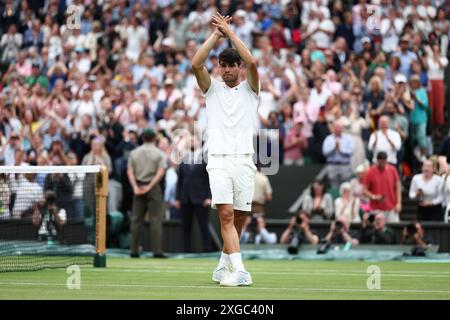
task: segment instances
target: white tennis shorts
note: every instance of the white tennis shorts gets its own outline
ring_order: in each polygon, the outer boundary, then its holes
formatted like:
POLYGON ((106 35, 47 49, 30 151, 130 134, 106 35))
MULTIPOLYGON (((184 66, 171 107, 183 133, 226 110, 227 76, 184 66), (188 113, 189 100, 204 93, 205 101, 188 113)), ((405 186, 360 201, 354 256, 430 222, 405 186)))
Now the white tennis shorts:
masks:
POLYGON ((212 208, 216 208, 216 204, 232 204, 235 210, 247 211, 251 211, 251 207, 254 193, 254 182, 256 170, 252 155, 209 155, 208 160, 207 169, 209 176, 209 180, 212 197, 212 208))

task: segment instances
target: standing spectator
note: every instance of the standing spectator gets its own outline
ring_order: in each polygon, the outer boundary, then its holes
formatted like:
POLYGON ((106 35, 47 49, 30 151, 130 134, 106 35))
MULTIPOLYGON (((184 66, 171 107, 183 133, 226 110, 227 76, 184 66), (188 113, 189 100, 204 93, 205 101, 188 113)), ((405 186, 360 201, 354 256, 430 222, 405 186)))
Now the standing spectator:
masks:
POLYGON ((359 198, 353 196, 350 183, 348 182, 343 182, 340 187, 340 196, 335 201, 335 218, 337 219, 340 215, 345 215, 351 223, 357 223, 361 222, 361 218, 359 214, 360 208, 360 202, 359 198))
POLYGON ((427 67, 427 73, 431 88, 429 92, 429 101, 432 117, 432 121, 435 133, 442 135, 441 127, 444 123, 445 90, 444 79, 445 68, 448 66, 448 60, 446 56, 441 55, 439 44, 433 44, 432 47, 426 47, 426 56, 425 60, 427 67))
POLYGON ((302 131, 303 123, 303 119, 298 116, 295 120, 295 125, 289 130, 284 138, 284 165, 292 165, 303 166, 304 162, 302 151, 308 148, 308 142, 302 131))
POLYGON ((130 20, 131 24, 127 27, 126 32, 127 47, 125 52, 127 57, 132 61, 135 62, 137 61, 140 55, 148 40, 148 36, 147 31, 141 24, 141 20, 136 16, 131 16, 130 20))
POLYGON ((211 251, 211 247, 209 229, 209 208, 211 205, 211 193, 209 185, 209 178, 206 169, 206 164, 202 158, 202 149, 198 147, 198 143, 196 138, 192 136, 191 140, 189 152, 180 165, 178 169, 178 178, 176 190, 176 207, 180 209, 183 231, 183 244, 184 252, 192 252, 191 241, 192 227, 194 216, 196 216, 200 229, 202 237, 203 252, 211 251))
POLYGON ((322 152, 327 160, 327 172, 328 178, 333 188, 338 188, 342 182, 348 181, 351 176, 351 172, 350 163, 352 154, 354 151, 354 146, 352 138, 349 135, 342 133, 343 127, 339 120, 333 123, 333 130, 332 134, 328 135, 324 141, 322 148, 322 152))
POLYGON ((408 77, 410 74, 410 66, 412 61, 417 60, 418 60, 417 54, 410 50, 409 49, 410 37, 406 35, 405 35, 401 38, 400 43, 400 50, 393 53, 394 58, 395 57, 399 57, 400 59, 400 67, 399 71, 404 75, 408 77))
POLYGON ((309 193, 305 195, 302 206, 302 210, 309 214, 313 222, 314 221, 321 221, 331 219, 334 211, 333 204, 333 200, 330 194, 326 192, 325 186, 322 181, 316 180, 312 185, 309 193))
POLYGON ((16 25, 13 24, 8 27, 8 32, 4 34, 1 38, 0 44, 0 48, 2 53, 1 58, 1 62, 7 64, 11 63, 11 64, 15 62, 23 42, 23 38, 22 34, 18 33, 16 25))
POLYGON ((386 153, 388 158, 387 159, 390 164, 397 166, 397 153, 401 148, 402 144, 401 142, 401 138, 398 132, 391 129, 389 129, 389 119, 386 115, 379 118, 379 130, 372 133, 369 139, 368 148, 373 154, 372 160, 375 164, 377 158, 376 158, 379 153, 382 152, 386 153))
POLYGON ((398 222, 400 221, 399 216, 401 209, 401 183, 396 168, 388 163, 388 156, 386 152, 381 151, 376 155, 377 163, 370 167, 365 174, 364 181, 365 188, 364 191, 365 195, 370 198, 370 207, 374 213, 383 213, 389 223, 398 222))
POLYGON ((382 37, 382 45, 381 47, 384 52, 390 53, 396 50, 402 30, 403 30, 404 22, 402 19, 397 16, 397 12, 395 10, 391 10, 388 14, 388 16, 381 20, 381 30, 380 30, 382 37))
POLYGON ((91 142, 91 148, 90 152, 83 157, 81 165, 101 165, 105 166, 110 174, 111 174, 113 170, 111 158, 106 150, 104 143, 106 142, 103 136, 95 137, 91 142))
POLYGON ((410 186, 409 195, 410 198, 418 201, 418 215, 417 217, 419 221, 443 221, 443 210, 442 206, 443 198, 443 179, 441 176, 434 174, 435 166, 431 160, 425 160, 422 165, 422 173, 414 175, 410 186))
POLYGON ((427 155, 428 144, 427 143, 426 130, 428 119, 428 97, 425 88, 421 87, 420 79, 418 75, 413 75, 410 80, 411 94, 412 99, 414 103, 413 109, 410 113, 410 117, 412 141, 415 146, 418 146, 415 149, 415 155, 419 161, 423 162, 427 155))
POLYGON ((354 197, 358 198, 360 202, 360 209, 361 209, 363 213, 369 212, 370 210, 370 205, 368 197, 364 194, 364 176, 366 169, 365 164, 362 164, 357 167, 355 171, 356 177, 350 180, 350 185, 351 191, 354 197))
POLYGON ((128 177, 134 193, 133 204, 133 212, 131 226, 131 242, 130 246, 131 252, 131 257, 139 257, 139 249, 141 229, 145 217, 148 213, 150 221, 150 234, 154 258, 165 258, 162 248, 162 222, 164 213, 163 196, 160 184, 159 184, 165 173, 166 163, 166 156, 153 144, 156 136, 154 131, 150 129, 146 129, 142 135, 143 145, 133 150, 130 154, 128 165, 128 177), (146 162, 141 160, 146 158, 146 162))

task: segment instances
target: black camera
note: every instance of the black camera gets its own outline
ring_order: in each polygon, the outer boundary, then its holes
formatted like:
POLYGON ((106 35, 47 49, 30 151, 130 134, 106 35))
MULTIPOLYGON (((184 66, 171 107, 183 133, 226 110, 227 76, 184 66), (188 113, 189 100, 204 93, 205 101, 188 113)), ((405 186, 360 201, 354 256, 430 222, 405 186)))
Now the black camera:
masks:
POLYGON ((45 205, 46 207, 53 206, 56 204, 56 200, 57 200, 56 194, 52 191, 47 191, 45 194, 45 205))
POLYGON ((374 214, 370 214, 368 217, 368 221, 371 223, 374 223, 375 219, 375 215, 374 214))
POLYGON ((298 254, 300 243, 299 234, 297 233, 295 233, 287 249, 288 253, 291 254, 298 254))
POLYGON ((303 223, 303 219, 299 216, 298 217, 297 215, 296 220, 297 225, 301 225, 303 223))
POLYGON ((409 223, 411 224, 408 224, 406 228, 409 235, 412 235, 416 233, 417 231, 417 229, 414 223, 409 223))
POLYGON ((341 232, 344 226, 342 222, 340 221, 336 221, 335 224, 335 230, 340 232, 340 230, 341 232))

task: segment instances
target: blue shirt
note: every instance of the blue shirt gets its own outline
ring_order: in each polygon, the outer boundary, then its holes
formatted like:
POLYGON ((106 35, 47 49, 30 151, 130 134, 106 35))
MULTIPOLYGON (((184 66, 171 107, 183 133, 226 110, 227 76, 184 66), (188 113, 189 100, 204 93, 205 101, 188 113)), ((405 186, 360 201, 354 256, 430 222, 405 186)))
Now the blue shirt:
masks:
POLYGON ((349 164, 351 159, 352 154, 354 150, 354 144, 351 136, 346 134, 342 134, 338 139, 334 134, 329 134, 325 139, 322 146, 322 154, 327 158, 327 163, 338 164, 349 164), (340 140, 340 145, 339 150, 336 150, 336 140, 340 140))

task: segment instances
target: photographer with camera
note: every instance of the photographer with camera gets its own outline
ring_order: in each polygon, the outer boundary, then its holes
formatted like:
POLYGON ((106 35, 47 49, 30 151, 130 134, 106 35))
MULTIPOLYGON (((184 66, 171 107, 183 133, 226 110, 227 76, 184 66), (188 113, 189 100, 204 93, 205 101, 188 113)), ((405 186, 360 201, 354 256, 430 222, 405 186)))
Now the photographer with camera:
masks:
POLYGON ((430 238, 425 238, 425 232, 420 222, 416 221, 409 224, 403 228, 402 234, 401 245, 412 245, 414 246, 411 251, 411 255, 416 256, 425 256, 425 253, 428 247, 432 242, 430 238))
POLYGON ((360 237, 360 244, 395 244, 395 235, 392 229, 388 228, 386 225, 386 219, 384 215, 380 213, 374 214, 365 213, 363 216, 362 227, 360 237))
POLYGON ((277 236, 275 232, 269 232, 266 228, 266 223, 263 215, 258 213, 252 213, 252 216, 247 217, 242 230, 241 240, 240 238, 241 243, 250 243, 259 244, 263 243, 270 244, 277 244, 277 236))
POLYGON ((296 254, 300 245, 305 244, 318 244, 319 238, 310 228, 310 215, 304 211, 300 211, 297 215, 292 217, 289 222, 288 226, 282 234, 280 240, 280 244, 289 244, 288 252, 292 254, 296 254))
POLYGON ((67 219, 65 209, 59 209, 56 203, 57 199, 56 195, 53 191, 49 190, 45 192, 44 201, 41 201, 34 205, 33 210, 32 221, 35 226, 38 226, 38 232, 37 236, 39 240, 43 241, 47 240, 49 244, 52 244, 54 240, 58 239, 59 228, 66 223, 67 219))
POLYGON ((350 231, 350 224, 347 216, 342 216, 337 217, 336 221, 331 223, 329 231, 325 238, 325 242, 329 244, 346 244, 348 243, 352 245, 358 245, 359 241, 350 231))

